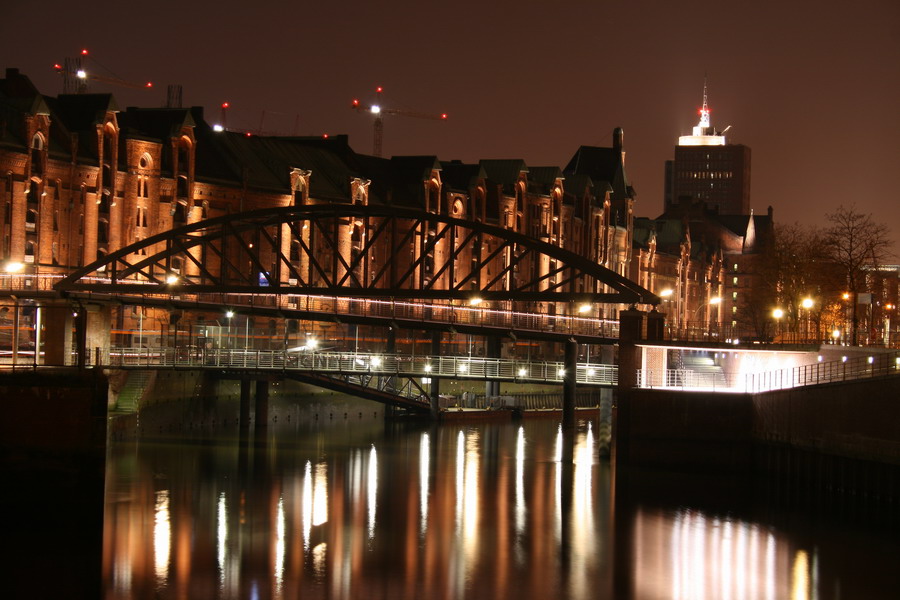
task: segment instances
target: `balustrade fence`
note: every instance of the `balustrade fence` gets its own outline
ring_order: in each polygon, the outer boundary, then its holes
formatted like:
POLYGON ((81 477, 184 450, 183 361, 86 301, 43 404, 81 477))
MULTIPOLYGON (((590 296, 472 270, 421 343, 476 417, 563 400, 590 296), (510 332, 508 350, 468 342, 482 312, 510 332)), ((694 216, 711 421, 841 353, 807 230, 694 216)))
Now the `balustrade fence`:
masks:
MULTIPOLYGON (((115 347, 110 350, 105 366, 118 367, 207 367, 241 368, 263 370, 295 370, 324 373, 398 375, 422 377, 426 384, 429 377, 440 377, 556 383, 562 383, 565 375, 565 364, 561 362, 459 356, 415 356, 388 354, 274 350, 173 348, 115 347)), ((576 367, 576 383, 591 385, 617 385, 618 366, 592 363, 578 363, 576 367)))
POLYGON ((723 391, 742 393, 754 393, 812 385, 894 375, 900 375, 900 351, 853 358, 846 357, 839 361, 820 362, 794 367, 756 373, 729 373, 699 372, 683 369, 674 369, 664 371, 642 369, 637 372, 638 387, 649 388, 664 388, 723 391))

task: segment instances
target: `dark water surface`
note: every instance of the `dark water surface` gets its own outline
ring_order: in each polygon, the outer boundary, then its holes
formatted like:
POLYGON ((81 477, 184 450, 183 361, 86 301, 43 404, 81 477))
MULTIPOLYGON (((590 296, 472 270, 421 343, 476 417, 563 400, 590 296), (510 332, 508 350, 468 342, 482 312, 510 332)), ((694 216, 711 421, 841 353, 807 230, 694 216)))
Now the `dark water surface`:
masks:
POLYGON ((614 476, 609 462, 598 450, 597 421, 580 421, 574 434, 564 436, 555 420, 533 420, 504 424, 392 424, 352 418, 282 424, 257 445, 252 434, 242 443, 236 432, 111 443, 107 467, 103 562, 105 596, 108 600, 153 598, 506 599, 775 599, 900 598, 900 545, 895 530, 796 509, 773 508, 715 479, 699 483, 678 477, 650 478, 634 474, 614 476))

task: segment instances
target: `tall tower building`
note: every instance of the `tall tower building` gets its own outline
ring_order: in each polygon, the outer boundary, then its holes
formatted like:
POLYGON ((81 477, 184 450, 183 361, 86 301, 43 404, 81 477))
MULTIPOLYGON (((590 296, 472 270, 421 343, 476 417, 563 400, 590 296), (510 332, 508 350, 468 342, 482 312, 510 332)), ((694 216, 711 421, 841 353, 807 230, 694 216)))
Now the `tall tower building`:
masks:
POLYGON ((706 82, 704 82, 703 101, 698 125, 693 127, 692 134, 680 136, 673 161, 666 161, 664 212, 669 213, 678 206, 687 202, 691 204, 705 203, 707 208, 714 210, 723 215, 746 215, 750 213, 750 148, 739 144, 728 144, 725 134, 730 126, 719 132, 711 125, 706 82))

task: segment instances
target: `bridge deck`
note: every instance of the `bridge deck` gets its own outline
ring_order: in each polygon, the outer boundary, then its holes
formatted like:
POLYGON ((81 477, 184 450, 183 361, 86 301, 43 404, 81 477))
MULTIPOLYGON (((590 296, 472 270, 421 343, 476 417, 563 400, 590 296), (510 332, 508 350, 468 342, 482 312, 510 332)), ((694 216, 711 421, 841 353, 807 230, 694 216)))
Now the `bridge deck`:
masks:
MULTIPOLYGON (((375 375, 429 378, 440 377, 460 379, 562 384, 565 375, 564 362, 458 356, 441 356, 388 354, 355 352, 327 352, 238 349, 124 348, 111 348, 107 366, 125 368, 153 368, 242 369, 248 371, 281 371, 353 375, 375 375)), ((615 365, 592 363, 578 363, 576 369, 576 382, 583 385, 613 386, 617 384, 619 368, 615 365)))

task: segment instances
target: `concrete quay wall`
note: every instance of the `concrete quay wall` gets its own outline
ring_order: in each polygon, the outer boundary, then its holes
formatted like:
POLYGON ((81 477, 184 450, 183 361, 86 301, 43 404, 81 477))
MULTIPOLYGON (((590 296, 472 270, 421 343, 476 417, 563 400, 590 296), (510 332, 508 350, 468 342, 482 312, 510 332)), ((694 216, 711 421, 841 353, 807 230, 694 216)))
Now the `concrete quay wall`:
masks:
POLYGON ((900 377, 895 376, 752 394, 733 394, 655 389, 633 389, 620 392, 614 425, 615 457, 622 464, 686 472, 717 472, 733 474, 765 474, 803 489, 823 489, 862 495, 891 503, 900 503, 900 377))

